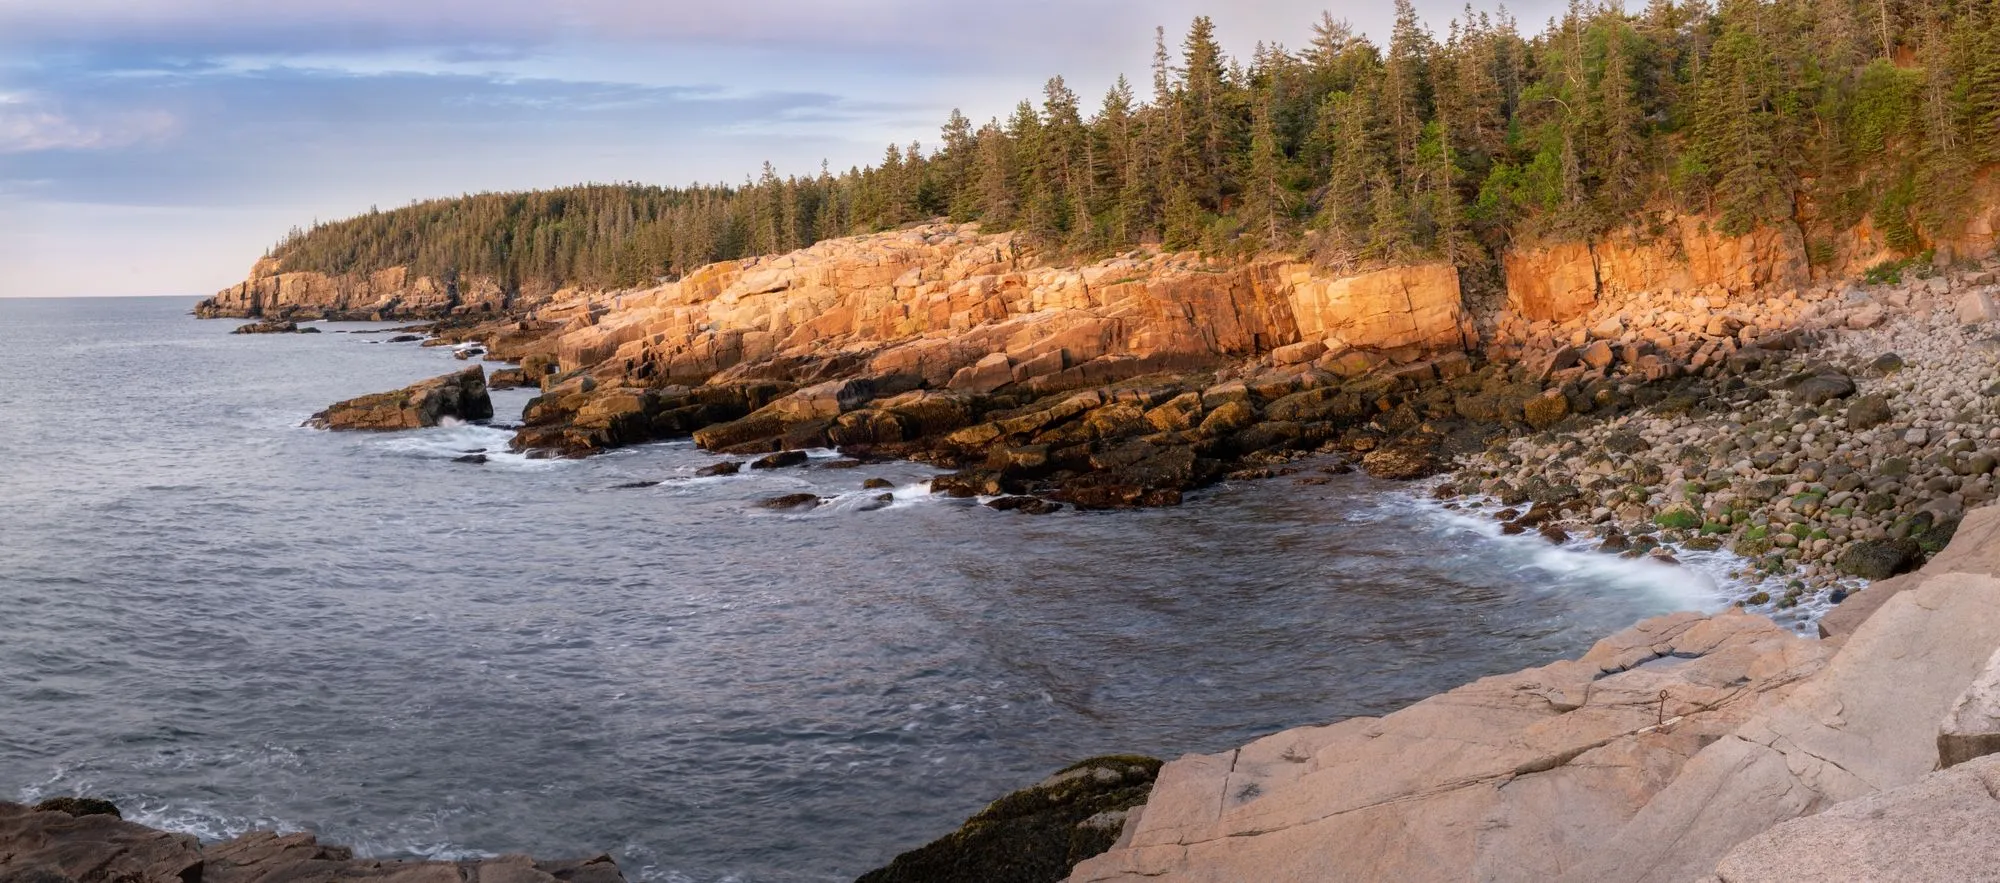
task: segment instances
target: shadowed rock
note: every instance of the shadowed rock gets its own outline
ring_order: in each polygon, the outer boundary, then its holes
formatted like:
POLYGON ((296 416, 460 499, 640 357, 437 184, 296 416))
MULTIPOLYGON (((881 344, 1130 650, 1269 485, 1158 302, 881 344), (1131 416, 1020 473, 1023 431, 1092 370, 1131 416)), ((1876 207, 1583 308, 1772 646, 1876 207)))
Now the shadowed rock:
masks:
POLYGON ((365 396, 338 403, 310 418, 306 424, 318 428, 340 430, 399 430, 435 426, 444 419, 481 420, 492 418, 494 412, 486 384, 483 366, 473 366, 462 371, 424 381, 396 391, 365 396))
POLYGON ((255 883, 259 881, 409 883, 624 883, 616 864, 606 856, 567 862, 541 862, 518 854, 480 861, 447 862, 356 859, 350 849, 319 844, 311 834, 254 832, 204 848, 193 836, 163 832, 119 819, 106 801, 63 797, 33 808, 0 801, 0 879, 13 883, 255 883))
POLYGON ((1127 813, 1144 801, 1161 765, 1157 759, 1135 756, 1109 756, 1083 761, 1036 785, 1005 796, 968 820, 958 831, 897 857, 891 864, 863 875, 856 883, 1055 883, 1079 862, 1112 847, 1126 823, 1127 813))

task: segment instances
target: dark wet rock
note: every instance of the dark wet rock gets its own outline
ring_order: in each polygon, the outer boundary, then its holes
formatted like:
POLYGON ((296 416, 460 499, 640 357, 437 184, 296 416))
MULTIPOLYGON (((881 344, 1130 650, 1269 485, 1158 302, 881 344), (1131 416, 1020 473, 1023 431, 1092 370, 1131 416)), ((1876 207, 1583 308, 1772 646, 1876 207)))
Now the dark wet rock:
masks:
POLYGON ((488 463, 489 459, 487 455, 483 454, 469 454, 453 458, 454 463, 481 465, 488 463))
POLYGON ((1570 414, 1569 401, 1558 391, 1552 391, 1528 400, 1523 405, 1524 420, 1535 430, 1545 430, 1551 428, 1570 414))
POLYGON ((1914 570, 1923 563, 1923 550, 1918 541, 1907 538, 1855 542, 1839 559, 1835 565, 1844 573, 1869 580, 1881 580, 1914 570))
POLYGON ((300 328, 295 322, 279 320, 264 320, 243 325, 236 328, 230 333, 239 335, 256 334, 269 334, 300 333, 300 328))
POLYGON ((1898 372, 1906 366, 1904 361, 1897 353, 1888 353, 1878 357, 1870 362, 1868 371, 1878 376, 1884 376, 1898 372))
POLYGON ((1637 434, 1628 432, 1615 432, 1606 437, 1603 445, 1607 450, 1617 453, 1634 454, 1650 449, 1651 444, 1637 434))
POLYGON ((614 490, 641 489, 646 489, 656 487, 663 483, 659 481, 635 481, 612 486, 614 490))
POLYGON ((480 883, 624 883, 616 864, 607 856, 567 862, 540 862, 522 855, 455 862, 356 859, 348 848, 320 844, 312 834, 257 831, 204 847, 194 836, 163 832, 123 820, 103 801, 62 797, 33 808, 0 801, 0 880, 9 883, 254 883, 276 881, 299 883, 437 883, 441 881, 476 881, 480 883))
POLYGON ((386 342, 391 343, 398 343, 417 342, 424 339, 419 335, 413 334, 400 334, 395 336, 388 338, 386 342))
POLYGON ((1848 406, 1845 422, 1848 429, 1852 431, 1866 430, 1890 421, 1894 417, 1887 396, 1879 394, 1871 394, 1854 399, 1848 406))
POLYGON ((872 477, 865 480, 862 484, 863 489, 891 489, 895 487, 894 483, 888 480, 877 477, 872 477))
POLYGON ((1062 880, 1077 863, 1107 851, 1121 834, 1127 812, 1146 801, 1161 762, 1145 757, 1117 756, 1096 758, 1065 769, 1049 779, 995 801, 953 833, 899 856, 887 866, 864 874, 856 883, 1051 883, 1062 880))
POLYGON ((807 462, 810 457, 803 451, 792 450, 775 453, 761 458, 751 463, 750 468, 760 470, 768 470, 786 468, 801 465, 807 462))
POLYGON ((818 466, 822 469, 841 470, 855 469, 865 465, 864 461, 856 459, 847 458, 832 460, 818 466))
POLYGON ((1570 540, 1569 534, 1559 526, 1552 524, 1544 524, 1538 528, 1538 532, 1543 538, 1554 544, 1560 545, 1566 543, 1570 540))
POLYGON ((1520 535, 1527 532, 1528 526, 1516 521, 1509 521, 1501 525, 1501 531, 1503 535, 1520 535))
POLYGON ((776 510, 785 510, 801 508, 814 508, 821 504, 821 499, 818 495, 810 493, 798 493, 769 498, 760 501, 756 504, 762 508, 776 510))
POLYGON ((1059 503, 1032 496, 1005 496, 984 504, 989 508, 1001 511, 1009 511, 1035 515, 1051 514, 1062 510, 1063 506, 1059 503))
POLYGON ((1598 546, 1598 551, 1608 553, 1621 553, 1627 551, 1631 548, 1630 540, 1623 534, 1615 531, 1606 535, 1598 546))
POLYGON ((978 470, 970 470, 962 472, 938 476, 932 479, 930 486, 933 494, 941 494, 956 498, 968 498, 980 496, 995 496, 1004 493, 998 476, 989 472, 978 470))
POLYGON ((724 461, 699 468, 694 475, 698 477, 709 477, 735 475, 740 472, 741 464, 735 461, 724 461))
POLYGON ((32 808, 37 812, 60 812, 76 817, 95 815, 106 815, 116 818, 122 818, 122 813, 116 805, 109 801, 95 798, 68 796, 45 799, 32 808))
POLYGON ((1852 379, 1846 375, 1830 369, 1824 369, 1818 372, 1786 379, 1785 384, 1796 400, 1809 405, 1818 405, 1853 395, 1856 390, 1852 379))
POLYGON ((494 414, 482 366, 473 366, 462 371, 423 381, 400 390, 366 396, 338 403, 310 418, 306 424, 319 428, 338 430, 398 430, 435 426, 444 419, 483 420, 491 418, 494 414))

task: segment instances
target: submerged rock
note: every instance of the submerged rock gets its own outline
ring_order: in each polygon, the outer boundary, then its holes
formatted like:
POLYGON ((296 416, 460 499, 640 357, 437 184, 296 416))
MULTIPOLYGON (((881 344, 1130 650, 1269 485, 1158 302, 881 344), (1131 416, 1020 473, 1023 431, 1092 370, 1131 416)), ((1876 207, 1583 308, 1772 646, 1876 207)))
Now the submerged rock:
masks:
POLYGON ((1106 756, 1083 761, 1036 785, 1005 796, 968 820, 958 831, 899 856, 887 866, 862 875, 856 883, 1054 883, 1063 879, 1077 863, 1105 852, 1116 842, 1130 812, 1145 801, 1161 766, 1160 760, 1139 756, 1106 756))
POLYGON ((473 366, 462 371, 423 381, 400 390, 364 396, 338 403, 314 415, 306 424, 317 428, 339 430, 398 430, 435 426, 447 417, 470 421, 489 419, 495 414, 486 386, 483 366, 473 366))
POLYGON ((803 451, 792 450, 771 454, 755 461, 750 464, 752 469, 763 470, 786 468, 801 465, 807 462, 810 457, 803 451))
POLYGON ((821 499, 818 495, 809 493, 799 493, 770 498, 759 501, 757 505, 762 508, 776 510, 785 510, 803 508, 815 508, 821 503, 821 499))

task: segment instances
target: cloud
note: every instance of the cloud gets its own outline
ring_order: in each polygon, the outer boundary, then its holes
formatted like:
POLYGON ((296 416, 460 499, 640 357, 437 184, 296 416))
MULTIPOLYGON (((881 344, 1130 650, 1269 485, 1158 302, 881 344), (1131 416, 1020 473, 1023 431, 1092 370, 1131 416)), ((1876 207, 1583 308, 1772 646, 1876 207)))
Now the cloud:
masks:
POLYGON ((0 155, 56 150, 104 150, 166 139, 178 133, 178 121, 169 113, 143 110, 115 112, 82 117, 65 112, 32 95, 0 93, 0 155))

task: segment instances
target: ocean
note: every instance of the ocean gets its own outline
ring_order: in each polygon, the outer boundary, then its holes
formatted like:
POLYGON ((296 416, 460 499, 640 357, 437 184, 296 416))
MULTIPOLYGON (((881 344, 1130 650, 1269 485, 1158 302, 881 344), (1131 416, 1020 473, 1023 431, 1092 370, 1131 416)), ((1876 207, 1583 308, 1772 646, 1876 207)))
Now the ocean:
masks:
POLYGON ((0 301, 0 797, 24 800, 76 792, 113 799, 136 821, 216 839, 256 828, 308 830, 367 855, 449 857, 525 852, 555 859, 609 852, 634 880, 758 883, 847 880, 952 829, 991 800, 1092 754, 1217 752, 1280 729, 1390 711, 1469 680, 1560 659, 1646 616, 1727 603, 1700 560, 1680 569, 1557 547, 1437 508, 1419 489, 1347 474, 1318 486, 1287 478, 1219 485, 1170 510, 1025 516, 929 495, 920 463, 833 469, 830 451, 795 469, 695 479, 716 457, 683 442, 640 446, 585 460, 531 460, 505 451, 529 391, 495 392, 496 426, 461 425, 391 434, 328 433, 299 425, 326 404, 459 369, 448 349, 386 343, 385 325, 319 323, 322 335, 230 336, 235 323, 191 319, 192 298, 0 301), (836 500, 809 513, 766 512, 755 501, 807 490, 836 500), (894 502, 877 509, 866 478, 894 482, 894 502), (485 450, 484 466, 453 459, 485 450))

